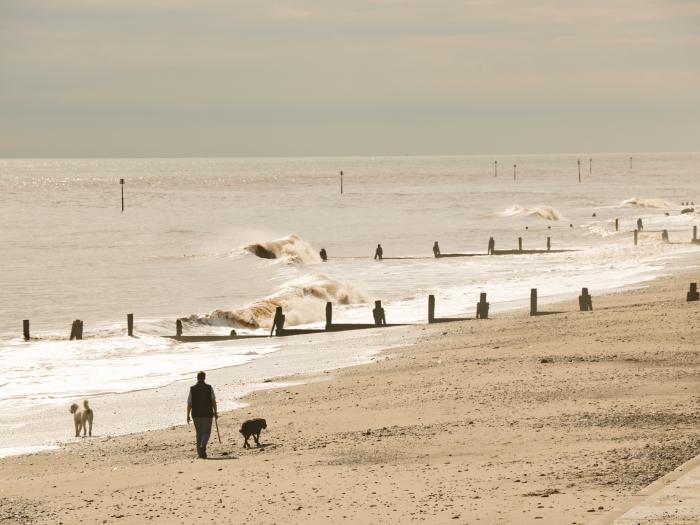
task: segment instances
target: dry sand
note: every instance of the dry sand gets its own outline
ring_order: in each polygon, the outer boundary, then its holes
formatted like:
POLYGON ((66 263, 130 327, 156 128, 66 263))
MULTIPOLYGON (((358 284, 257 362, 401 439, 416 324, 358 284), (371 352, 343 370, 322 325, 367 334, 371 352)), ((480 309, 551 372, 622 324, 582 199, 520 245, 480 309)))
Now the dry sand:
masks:
MULTIPOLYGON (((644 289, 594 298, 595 312, 580 313, 574 301, 557 305, 558 314, 529 317, 524 311, 484 321, 470 321, 410 328, 420 332, 418 345, 391 351, 375 363, 332 372, 309 384, 253 393, 246 408, 221 415, 220 422, 223 443, 210 446, 210 461, 195 459, 192 427, 183 426, 128 436, 86 439, 52 452, 0 459, 0 524, 33 523, 254 523, 538 523, 577 524, 599 517, 638 490, 700 452, 700 355, 697 344, 700 327, 700 303, 685 303, 687 286, 695 274, 659 279, 644 289), (263 447, 244 450, 238 428, 243 418, 266 417, 269 429, 262 434, 263 447)), ((72 428, 67 414, 66 433, 72 428)))

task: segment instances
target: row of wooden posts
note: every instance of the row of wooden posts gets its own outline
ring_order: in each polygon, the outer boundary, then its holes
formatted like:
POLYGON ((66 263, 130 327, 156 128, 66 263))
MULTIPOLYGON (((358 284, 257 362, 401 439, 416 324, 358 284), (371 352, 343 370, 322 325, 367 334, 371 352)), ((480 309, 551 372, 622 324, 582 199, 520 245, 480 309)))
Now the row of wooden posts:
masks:
MULTIPOLYGON (((325 311, 326 319, 325 329, 291 329, 285 328, 285 317, 282 307, 276 308, 270 335, 284 336, 325 332, 372 328, 384 326, 402 326, 398 324, 387 324, 385 312, 380 301, 375 301, 373 312, 374 323, 333 323, 332 302, 327 302, 325 311)), ((176 322, 176 332, 175 339, 210 340, 267 337, 259 335, 236 336, 234 330, 230 336, 183 336, 183 322, 179 318, 176 322)), ((453 317, 441 318, 435 316, 436 306, 435 296, 431 294, 428 298, 428 324, 450 322, 472 319, 461 317, 453 317)), ((487 300, 487 294, 482 292, 476 307, 475 319, 488 319, 490 304, 487 300)), ((580 311, 593 311, 592 297, 584 286, 578 299, 580 311)), ((70 340, 83 340, 83 320, 74 320, 71 326, 70 340)), ((530 294, 530 315, 535 316, 543 314, 538 308, 538 293, 536 288, 532 288, 530 294)), ((697 283, 690 283, 689 290, 686 295, 687 302, 700 301, 700 293, 697 288, 697 283)), ((134 317, 130 312, 127 316, 127 330, 128 336, 133 337, 134 317)), ((30 320, 23 320, 23 335, 25 340, 30 340, 30 320)))
MULTIPOLYGON (((690 242, 694 244, 700 244, 700 240, 698 240, 697 233, 697 226, 694 224, 693 229, 692 237, 690 242)), ((663 229, 661 232, 661 237, 662 241, 666 242, 670 242, 669 238, 669 234, 667 229, 663 229)), ((637 246, 638 244, 639 234, 640 230, 636 228, 633 232, 634 238, 634 245, 637 246)), ((617 218, 616 220, 616 232, 617 230, 617 218)))

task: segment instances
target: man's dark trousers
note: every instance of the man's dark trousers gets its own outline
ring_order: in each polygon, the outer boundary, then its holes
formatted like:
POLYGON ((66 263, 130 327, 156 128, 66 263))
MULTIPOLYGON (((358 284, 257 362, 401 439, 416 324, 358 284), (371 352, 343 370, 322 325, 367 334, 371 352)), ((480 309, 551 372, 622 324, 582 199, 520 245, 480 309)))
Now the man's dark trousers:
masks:
POLYGON ((206 454, 206 447, 210 438, 213 419, 212 417, 192 417, 196 432, 196 442, 198 454, 202 456, 206 454))

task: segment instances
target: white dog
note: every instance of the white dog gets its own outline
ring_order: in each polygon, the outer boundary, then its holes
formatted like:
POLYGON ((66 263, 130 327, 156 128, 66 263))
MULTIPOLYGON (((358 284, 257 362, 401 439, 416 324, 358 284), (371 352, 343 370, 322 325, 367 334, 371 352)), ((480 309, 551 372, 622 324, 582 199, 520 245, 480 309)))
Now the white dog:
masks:
POLYGON ((87 400, 84 400, 83 404, 84 408, 80 411, 78 404, 74 403, 70 407, 70 413, 73 414, 75 427, 75 436, 79 438, 81 429, 82 429, 84 438, 87 432, 90 437, 92 435, 93 417, 93 412, 89 405, 87 400), (89 431, 88 428, 88 423, 89 425, 89 431))

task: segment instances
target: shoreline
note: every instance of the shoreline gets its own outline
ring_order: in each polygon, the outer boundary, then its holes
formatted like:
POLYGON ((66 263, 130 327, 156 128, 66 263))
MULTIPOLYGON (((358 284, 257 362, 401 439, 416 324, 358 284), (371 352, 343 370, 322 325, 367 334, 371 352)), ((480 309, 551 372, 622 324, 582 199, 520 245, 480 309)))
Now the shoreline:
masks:
POLYGON ((566 312, 533 318, 519 310, 493 319, 418 326, 417 343, 383 352, 374 362, 316 375, 312 382, 253 392, 244 397, 245 408, 223 413, 220 422, 225 444, 211 446, 211 457, 234 460, 199 462, 193 458, 192 430, 183 425, 142 433, 80 441, 53 451, 0 459, 0 514, 10 506, 37 523, 75 522, 74 505, 82 505, 108 523, 179 522, 199 513, 227 521, 227 508, 265 523, 308 520, 377 522, 392 521, 527 523, 583 523, 608 511, 642 487, 700 452, 700 433, 695 428, 700 397, 700 360, 695 347, 699 314, 696 303, 684 303, 688 281, 697 280, 697 270, 659 278, 643 287, 594 297, 594 312, 579 312, 574 299, 546 306, 566 312), (249 416, 266 417, 270 428, 261 436, 264 447, 244 452, 236 425, 249 416), (263 492, 226 492, 241 476, 267 487, 263 492), (201 500, 192 501, 188 494, 201 485, 201 500))
MULTIPOLYGON (((293 377, 297 382, 314 381, 316 376, 336 370, 371 362, 385 350, 406 344, 406 339, 415 340, 422 329, 431 325, 426 322, 404 324, 400 332, 382 329, 381 336, 382 343, 367 343, 368 340, 376 340, 380 332, 371 329, 362 331, 353 337, 366 342, 358 343, 342 340, 342 332, 332 332, 306 336, 297 336, 290 340, 274 338, 270 341, 282 347, 287 343, 292 347, 261 353, 257 359, 240 364, 208 369, 209 376, 226 385, 235 383, 234 392, 219 400, 222 412, 236 410, 245 406, 244 398, 252 392, 273 388, 293 377), (294 363, 296 356, 279 355, 279 352, 306 352, 300 337, 306 337, 309 344, 320 345, 320 352, 327 358, 339 343, 354 348, 350 355, 335 352, 333 364, 328 359, 326 368, 306 363, 303 370, 271 376, 265 373, 266 367, 275 367, 268 361, 287 360, 294 363), (247 380, 246 384, 240 384, 241 379, 247 380)), ((179 424, 179 417, 162 416, 178 410, 179 402, 177 392, 188 387, 190 379, 179 378, 160 386, 83 396, 67 397, 64 404, 71 400, 86 397, 99 404, 101 412, 108 414, 106 426, 110 429, 110 438, 146 431, 160 430, 179 424), (120 414, 124 404, 144 405, 146 399, 162 417, 155 418, 143 413, 129 417, 130 426, 125 426, 120 414)), ((25 428, 21 447, 0 438, 0 458, 26 454, 63 447, 75 442, 75 438, 66 439, 63 430, 48 434, 40 429, 25 428)), ((686 254, 666 257, 663 261, 664 266, 636 275, 643 280, 606 289, 601 296, 639 289, 671 275, 680 268, 685 271, 690 257, 686 254)), ((29 414, 35 419, 50 423, 50 428, 63 429, 65 417, 58 402, 30 407, 29 414)), ((525 312, 529 307, 528 299, 521 299, 491 303, 491 316, 510 316, 525 312)), ((570 300, 568 291, 541 296, 539 301, 541 308, 554 307, 570 300)), ((23 419, 27 412, 17 414, 7 414, 1 427, 14 434, 25 425, 23 419)), ((254 347, 256 340, 237 342, 237 345, 254 347)), ((231 342, 221 342, 222 347, 231 342)))

